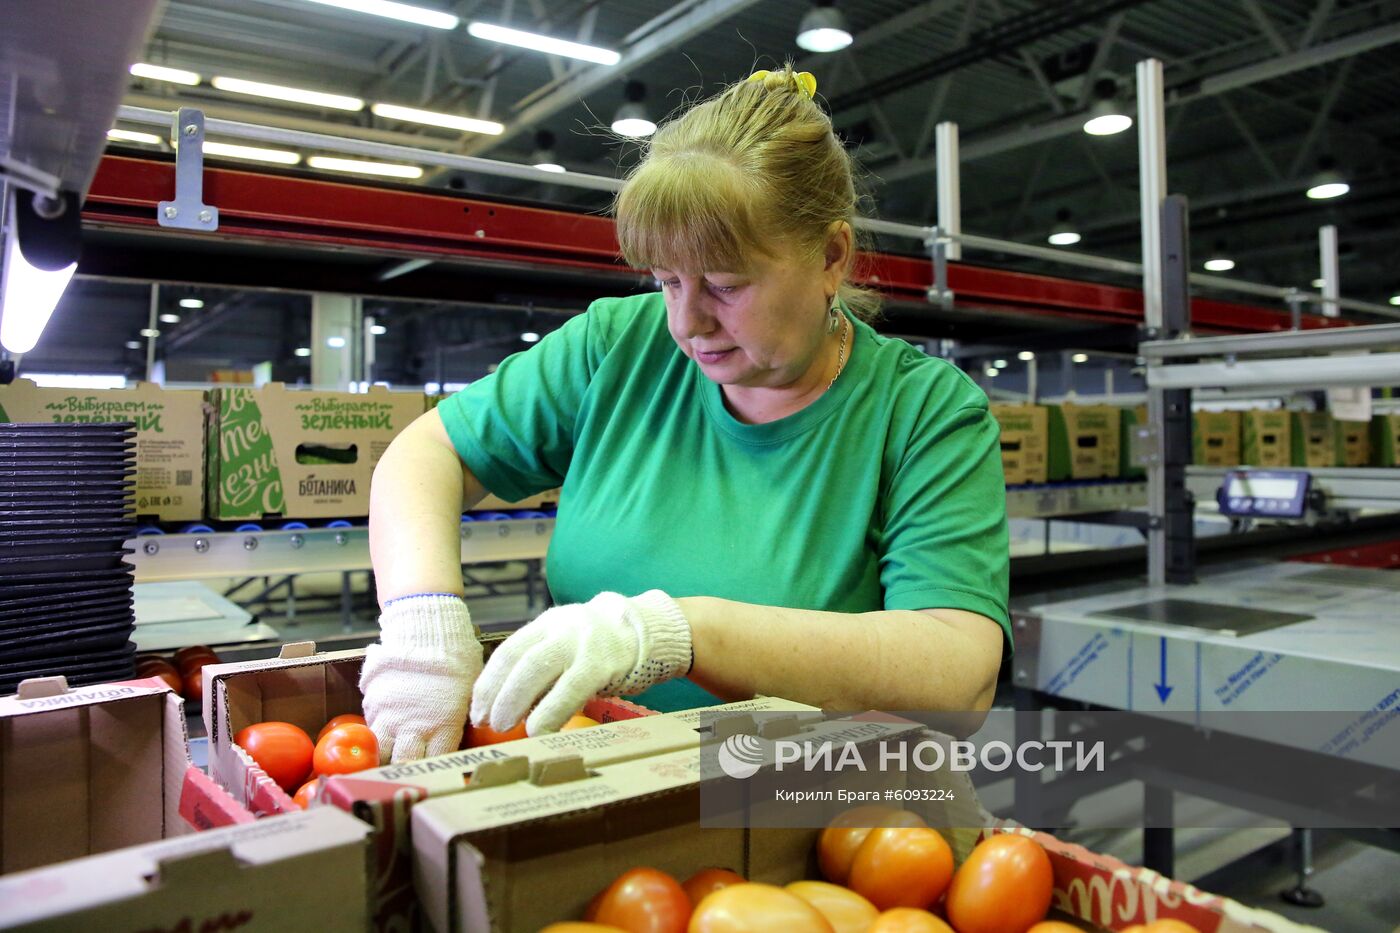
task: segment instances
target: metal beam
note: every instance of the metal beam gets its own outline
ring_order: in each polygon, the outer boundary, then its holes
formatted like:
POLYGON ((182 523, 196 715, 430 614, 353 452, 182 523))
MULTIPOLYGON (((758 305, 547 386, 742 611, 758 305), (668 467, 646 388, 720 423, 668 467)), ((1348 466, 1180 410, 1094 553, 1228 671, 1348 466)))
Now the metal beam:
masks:
POLYGON ((1076 103, 1076 108, 1081 109, 1089 105, 1093 87, 1106 64, 1113 47, 1117 42, 1126 13, 1121 11, 1110 18, 1101 36, 1093 59, 1082 80, 1081 88, 1076 103))
POLYGON ((1215 99, 1230 120, 1262 166, 1274 181, 1281 181, 1283 177, 1278 167, 1261 146, 1257 137, 1235 108, 1223 94, 1215 99))
POLYGON ((1315 40, 1322 27, 1330 17, 1335 6, 1335 0, 1320 0, 1313 12, 1307 27, 1299 42, 1299 49, 1309 48, 1315 40))
POLYGON ((1261 32, 1278 54, 1283 55, 1290 54, 1293 50, 1283 38, 1266 12, 1260 5, 1257 0, 1241 0, 1241 4, 1259 27, 1261 32))
POLYGON ((1319 104, 1317 111, 1289 170, 1290 176, 1296 176, 1307 162, 1318 139, 1329 118, 1334 107, 1350 76, 1350 72, 1355 62, 1354 58, 1343 62, 1319 104))
MULTIPOLYGON (((932 141, 936 126, 942 116, 947 96, 951 89, 953 74, 948 74, 941 77, 936 84, 924 122, 912 153, 917 156, 927 152, 932 141)), ((966 43, 976 22, 980 0, 968 0, 963 12, 954 41, 955 47, 960 47, 966 43)))
MULTIPOLYGON (((927 0, 909 8, 854 36, 851 48, 866 51, 891 38, 907 35, 909 31, 967 2, 967 0, 927 0)), ((810 70, 827 60, 826 54, 812 54, 799 59, 794 66, 795 70, 810 70)))

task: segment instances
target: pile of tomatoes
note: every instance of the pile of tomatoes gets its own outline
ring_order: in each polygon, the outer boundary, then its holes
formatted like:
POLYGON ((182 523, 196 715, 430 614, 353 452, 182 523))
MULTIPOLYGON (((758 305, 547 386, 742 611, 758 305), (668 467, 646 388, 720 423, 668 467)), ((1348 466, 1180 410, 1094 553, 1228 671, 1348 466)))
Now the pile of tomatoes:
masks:
POLYGON ((182 648, 175 653, 173 662, 158 655, 141 655, 136 660, 136 674, 138 678, 158 677, 186 700, 202 704, 203 690, 202 670, 205 665, 220 663, 220 659, 211 648, 201 645, 182 648))
MULTIPOLYGON (((936 933, 1081 933, 1076 925, 1045 919, 1053 893, 1053 872, 1049 857, 1037 842, 1025 835, 1001 834, 983 840, 955 872, 952 850, 942 835, 910 813, 864 806, 839 817, 820 834, 816 856, 824 881, 797 881, 783 887, 747 881, 732 870, 706 868, 682 882, 654 868, 634 868, 620 876, 590 902, 583 921, 550 924, 539 933, 936 933)), ((1175 920, 1161 920, 1123 933, 1196 933, 1193 927, 1175 920)))
POLYGON ((332 718, 321 728, 314 743, 307 732, 292 723, 277 721, 256 723, 240 730, 233 739, 274 782, 293 797, 294 802, 304 808, 314 799, 320 776, 351 773, 375 767, 380 763, 377 738, 359 714, 343 714, 332 718))

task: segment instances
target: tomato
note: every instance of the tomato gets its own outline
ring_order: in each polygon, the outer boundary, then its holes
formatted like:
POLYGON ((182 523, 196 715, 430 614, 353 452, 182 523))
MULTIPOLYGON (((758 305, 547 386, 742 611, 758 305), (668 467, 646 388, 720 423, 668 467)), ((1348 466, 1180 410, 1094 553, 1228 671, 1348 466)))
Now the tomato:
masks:
POLYGON ((367 724, 365 719, 362 715, 356 714, 341 714, 332 718, 321 728, 316 738, 317 744, 324 737, 326 733, 337 726, 349 723, 363 725, 367 724))
POLYGON ((1048 920, 1037 923, 1028 930, 1027 933, 1083 933, 1082 929, 1071 924, 1062 921, 1052 920, 1048 920))
POLYGON ((619 927, 589 922, 569 921, 565 922, 553 923, 541 929, 538 933, 627 933, 619 927))
POLYGON ((747 882, 728 886, 708 896, 696 909, 688 927, 688 933, 833 933, 832 925, 814 907, 795 895, 773 885, 747 882))
POLYGON ((872 828, 899 826, 924 826, 924 821, 912 812, 876 805, 855 807, 838 815, 821 834, 818 843, 818 860, 822 875, 829 881, 836 884, 845 884, 848 879, 852 860, 872 828))
POLYGON ((220 663, 218 656, 210 647, 201 645, 182 648, 177 651, 174 656, 174 665, 184 674, 190 666, 201 666, 208 663, 220 663))
POLYGON ((208 664, 217 662, 207 660, 192 662, 184 667, 180 692, 183 698, 190 701, 202 702, 203 694, 203 667, 208 664))
POLYGON ((955 875, 947 894, 947 914, 952 925, 961 933, 1023 933, 1045 917, 1052 897, 1053 873, 1049 857, 1038 843, 1025 836, 1012 834, 998 834, 979 843, 955 875))
POLYGON ((865 933, 880 913, 866 898, 844 887, 820 881, 799 881, 787 885, 784 889, 810 904, 822 914, 836 933, 865 933))
POLYGON ((600 725, 599 721, 586 716, 580 713, 573 716, 561 726, 559 731, 571 731, 600 725))
POLYGON ((319 778, 312 778, 304 783, 295 793, 293 797, 294 802, 300 807, 304 809, 308 809, 315 797, 319 783, 319 778))
POLYGON ((589 905, 585 920, 618 927, 631 933, 683 933, 690 918, 692 905, 684 889, 668 874, 653 868, 639 867, 623 873, 589 905))
POLYGON ((346 774, 377 766, 379 762, 378 740, 368 726, 355 723, 344 723, 325 732, 315 745, 313 759, 313 770, 316 775, 346 774))
POLYGON ((476 726, 468 723, 464 731, 463 742, 463 748, 473 748, 526 738, 527 734, 525 725, 523 722, 504 732, 495 731, 488 725, 476 726))
POLYGON ((238 732, 233 741, 244 749, 265 773, 284 790, 290 793, 304 781, 311 772, 314 748, 308 735, 300 728, 290 723, 275 721, 269 721, 248 726, 238 732))
POLYGON ((850 888, 867 898, 880 910, 901 907, 927 908, 933 905, 945 891, 953 874, 954 861, 951 849, 938 831, 924 827, 899 827, 873 829, 857 851, 852 863, 848 883, 850 888))
POLYGON ((183 680, 178 672, 173 666, 161 659, 150 659, 139 662, 136 668, 136 674, 138 678, 159 678, 174 692, 183 696, 183 680))
POLYGON ((867 929, 866 933, 953 933, 953 929, 944 921, 930 912, 912 908, 894 908, 880 914, 873 924, 867 929))
POLYGON ((731 870, 719 868, 705 868, 692 875, 682 885, 693 905, 698 905, 707 895, 730 885, 745 883, 744 877, 731 870))
POLYGON ((1143 933, 1200 933, 1197 929, 1189 924, 1173 918, 1160 918, 1146 925, 1143 933))

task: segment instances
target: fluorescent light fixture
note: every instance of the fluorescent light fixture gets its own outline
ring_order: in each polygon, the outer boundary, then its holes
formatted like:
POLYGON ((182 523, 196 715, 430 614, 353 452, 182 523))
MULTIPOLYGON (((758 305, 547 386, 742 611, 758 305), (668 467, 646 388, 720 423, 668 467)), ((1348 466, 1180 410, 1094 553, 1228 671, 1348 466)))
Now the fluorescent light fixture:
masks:
POLYGON ((346 347, 346 339, 342 336, 329 336, 325 342, 327 347, 334 349, 340 349, 346 347))
POLYGON ((991 366, 987 366, 984 371, 986 376, 990 378, 998 376, 999 370, 991 366))
POLYGON ((1003 369, 1008 366, 1008 362, 1004 359, 998 359, 993 362, 992 366, 997 369, 1003 369))
POLYGON ((199 74, 185 70, 144 63, 134 63, 128 71, 134 76, 184 85, 193 86, 200 84, 201 78, 199 74))
POLYGON ((221 76, 211 78, 211 84, 217 89, 233 93, 262 97, 334 109, 353 111, 361 111, 364 106, 363 100, 357 98, 221 76))
POLYGON ((139 331, 140 336, 144 338, 154 338, 160 336, 160 331, 155 329, 148 328, 144 328, 139 331))
POLYGON ((853 37, 841 12, 828 2, 819 2, 805 14, 800 24, 796 42, 798 46, 809 52, 826 53, 838 51, 847 47, 853 42, 853 37))
POLYGON ((154 134, 113 128, 107 131, 108 140, 154 145, 161 144, 161 138, 154 134))
POLYGON ((1087 354, 1083 353, 1074 353, 1071 358, 1073 363, 1083 363, 1087 362, 1089 358, 1087 354))
POLYGON ((1047 239, 1051 245, 1060 246, 1068 246, 1076 244, 1080 242, 1082 238, 1080 234, 1076 231, 1068 228, 1062 229, 1057 228, 1051 232, 1047 239))
POLYGON ((297 357, 303 358, 311 356, 312 350, 308 347, 299 347, 294 350, 294 355, 297 357))
POLYGON ((389 0, 311 0, 309 1, 350 11, 374 15, 423 26, 447 30, 455 29, 460 21, 457 16, 444 12, 414 6, 389 0))
POLYGON ((183 298, 178 303, 181 308, 193 310, 201 309, 205 306, 205 302, 201 299, 195 298, 183 298))
POLYGON ((1319 289, 1323 288, 1325 285, 1325 281, 1321 278, 1316 278, 1311 281, 1311 287, 1319 289))
POLYGON ((1204 269, 1211 272, 1222 272, 1229 271, 1235 268, 1235 263, 1232 259, 1221 257, 1215 257, 1205 261, 1203 265, 1204 269))
POLYGON ((550 54, 562 56, 608 66, 616 65, 622 56, 616 51, 569 41, 483 22, 476 21, 468 24, 467 31, 473 37, 550 54))
POLYGON ((380 117, 487 135, 501 135, 504 131, 504 126, 500 123, 455 115, 423 110, 384 103, 373 103, 370 108, 372 113, 380 117))
POLYGON ((203 152, 207 155, 219 157, 242 159, 288 165, 298 164, 301 158, 298 153, 288 151, 245 146, 211 141, 204 141, 203 152))
POLYGON ((1343 181, 1328 181, 1316 184, 1307 189, 1306 195, 1309 199, 1318 200, 1330 199, 1342 196, 1348 193, 1350 189, 1349 184, 1343 181))
POLYGON ((544 171, 555 173, 563 173, 567 171, 565 167, 556 163, 548 162, 540 162, 533 165, 534 168, 544 171))
POLYGON ((307 165, 312 168, 361 174, 410 179, 420 178, 423 173, 422 167, 398 164, 371 162, 322 156, 312 156, 307 159, 307 165))
POLYGON ((1020 351, 1017 356, 1020 361, 1027 362, 1035 359, 1035 354, 1030 351, 1020 351))
POLYGON ((172 324, 177 324, 180 320, 180 315, 173 313, 165 313, 158 316, 161 323, 172 324))
POLYGON ((139 341, 135 340, 127 341, 125 345, 127 349, 134 350, 138 350, 142 348, 143 344, 139 341))
POLYGON ((76 270, 76 262, 56 270, 44 270, 31 265, 21 253, 17 237, 12 230, 5 239, 3 271, 0 275, 0 345, 15 355, 27 353, 35 347, 59 300, 76 270))
POLYGON ((101 390, 108 389, 121 389, 126 387, 127 381, 125 375, 58 373, 25 373, 25 377, 40 387, 101 390))
POLYGON ((387 332, 387 326, 379 324, 375 324, 370 326, 370 333, 375 336, 384 336, 387 332))
POLYGON ((535 332, 525 332, 521 334, 521 340, 526 343, 537 343, 541 338, 539 334, 535 332))

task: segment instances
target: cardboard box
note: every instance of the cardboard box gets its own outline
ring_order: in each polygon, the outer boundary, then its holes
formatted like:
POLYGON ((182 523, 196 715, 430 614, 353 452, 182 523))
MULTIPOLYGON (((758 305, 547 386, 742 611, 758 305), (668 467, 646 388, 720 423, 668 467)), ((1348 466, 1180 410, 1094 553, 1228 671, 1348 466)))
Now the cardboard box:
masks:
POLYGON ((1259 467, 1286 467, 1292 465, 1292 424, 1290 413, 1286 411, 1258 409, 1242 412, 1242 455, 1244 464, 1259 467))
POLYGON ((1064 404, 1049 407, 1049 474, 1052 481, 1063 479, 1081 480, 1118 477, 1120 472, 1121 410, 1113 406, 1064 404))
POLYGON ((550 508, 557 508, 559 500, 559 489, 550 490, 513 502, 508 502, 490 493, 469 511, 473 512, 524 510, 536 510, 550 508))
MULTIPOLYGON (((696 822, 703 780, 699 754, 684 751, 595 768, 562 759, 531 767, 497 768, 501 782, 419 805, 412 813, 415 879, 434 930, 480 933, 539 929, 547 923, 579 918, 590 899, 624 870, 645 864, 683 879, 702 867, 727 866, 753 881, 781 884, 816 876, 812 856, 820 829, 701 828, 696 822)), ((1021 833, 1037 840, 1050 858, 1055 880, 1054 907, 1077 924, 1117 930, 1171 916, 1208 933, 1296 933, 1313 930, 1121 862, 987 815, 965 773, 944 770, 930 775, 927 783, 952 795, 940 805, 940 828, 960 866, 978 842, 997 833, 1021 833)))
POLYGON ((280 818, 137 846, 0 878, 0 928, 31 933, 90 930, 108 933, 228 930, 253 931, 366 929, 366 840, 371 827, 330 807, 280 818))
POLYGON ((136 423, 136 514, 167 521, 197 520, 204 516, 204 392, 195 390, 167 390, 148 382, 126 390, 86 390, 42 388, 23 378, 9 385, 0 385, 0 422, 35 422, 74 423, 130 421, 136 423))
POLYGON ((1335 458, 1336 465, 1342 467, 1365 467, 1371 464, 1371 430, 1369 422, 1334 420, 1333 425, 1334 430, 1335 458))
POLYGON ((994 404, 989 408, 1001 427, 1000 442, 1003 469, 1006 485, 1041 484, 1049 482, 1049 413, 1045 406, 994 404))
POLYGON ((1242 464, 1241 435, 1241 417, 1239 411, 1222 411, 1218 412, 1195 412, 1193 424, 1193 464, 1226 467, 1235 467, 1242 464))
POLYGON ((187 833, 199 828, 251 821, 253 817, 191 764, 183 700, 157 678, 71 688, 61 676, 24 680, 15 696, 0 698, 0 874, 24 870, 187 833))
POLYGON ((289 390, 281 383, 272 383, 260 388, 221 388, 211 391, 211 415, 207 433, 209 517, 216 520, 259 519, 266 517, 303 518, 352 518, 368 514, 370 480, 375 466, 393 438, 422 413, 422 395, 415 393, 393 393, 377 385, 365 394, 289 390))
POLYGON ((1396 414, 1379 414, 1374 416, 1371 423, 1372 438, 1371 443, 1372 465, 1391 467, 1400 466, 1400 413, 1396 414))
POLYGON ((1121 413, 1120 448, 1120 478, 1137 480, 1144 479, 1146 475, 1146 468, 1133 461, 1134 440, 1138 427, 1148 424, 1147 406, 1143 404, 1123 409, 1121 413))
POLYGON ((1315 468, 1333 467, 1337 465, 1337 447, 1335 430, 1330 413, 1325 412, 1292 412, 1292 448, 1291 465, 1315 468))

